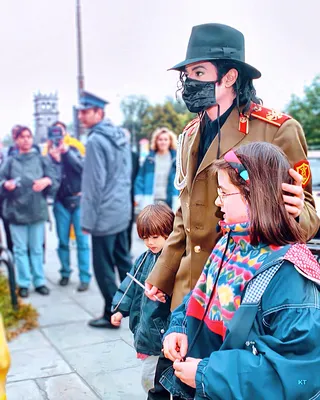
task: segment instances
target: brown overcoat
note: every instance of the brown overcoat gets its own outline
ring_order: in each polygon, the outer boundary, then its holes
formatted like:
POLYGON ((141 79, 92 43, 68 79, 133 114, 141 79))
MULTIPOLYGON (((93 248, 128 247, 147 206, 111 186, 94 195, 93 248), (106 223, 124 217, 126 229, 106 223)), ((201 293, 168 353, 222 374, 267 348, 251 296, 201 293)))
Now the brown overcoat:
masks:
MULTIPOLYGON (((181 205, 176 214, 174 225, 174 230, 166 242, 164 249, 147 281, 166 293, 172 296, 172 309, 181 304, 183 297, 193 289, 210 254, 218 238, 217 223, 221 218, 221 214, 215 203, 217 192, 217 179, 210 170, 211 163, 216 159, 218 146, 218 136, 213 140, 198 169, 197 168, 198 150, 200 138, 200 121, 195 119, 194 123, 189 124, 183 133, 182 158, 181 164, 184 172, 187 176, 187 185, 180 193, 180 201, 181 205)), ((292 166, 298 162, 307 158, 307 147, 304 133, 301 126, 296 120, 289 118, 283 118, 275 113, 275 120, 268 120, 251 116, 247 123, 248 130, 247 134, 241 132, 239 126, 239 113, 235 107, 221 129, 221 138, 220 153, 221 157, 229 150, 243 144, 256 141, 263 141, 275 144, 285 152, 292 166)), ((305 205, 299 219, 302 227, 308 232, 308 237, 312 239, 319 227, 319 221, 315 209, 310 180, 305 189, 305 205)), ((263 106, 263 113, 267 110, 263 106)))

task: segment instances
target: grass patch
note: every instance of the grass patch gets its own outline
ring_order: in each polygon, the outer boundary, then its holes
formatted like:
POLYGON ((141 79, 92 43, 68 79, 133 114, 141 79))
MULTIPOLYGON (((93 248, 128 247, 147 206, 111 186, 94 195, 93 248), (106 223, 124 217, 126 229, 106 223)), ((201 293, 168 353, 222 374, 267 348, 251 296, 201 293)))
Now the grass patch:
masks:
POLYGON ((19 304, 19 308, 17 311, 13 310, 11 303, 11 299, 9 289, 8 281, 6 277, 0 273, 0 312, 2 315, 6 332, 7 339, 9 341, 21 333, 28 331, 38 326, 38 313, 31 304, 24 304, 19 297, 18 299, 19 304))

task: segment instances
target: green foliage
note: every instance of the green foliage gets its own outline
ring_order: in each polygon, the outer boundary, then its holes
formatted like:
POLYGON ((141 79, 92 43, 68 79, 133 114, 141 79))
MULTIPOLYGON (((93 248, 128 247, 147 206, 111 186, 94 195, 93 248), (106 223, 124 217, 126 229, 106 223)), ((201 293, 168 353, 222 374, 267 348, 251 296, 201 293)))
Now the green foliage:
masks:
POLYGON ((142 96, 134 95, 130 95, 121 101, 120 106, 124 116, 124 121, 123 126, 131 132, 131 139, 133 143, 134 143, 141 138, 142 121, 147 112, 148 108, 149 108, 150 104, 146 97, 142 96))
POLYGON ((9 340, 15 337, 19 334, 26 331, 30 330, 34 328, 38 325, 37 322, 38 313, 32 306, 31 304, 24 304, 19 298, 19 308, 16 312, 12 307, 7 278, 0 274, 0 314, 2 314, 4 324, 6 331, 7 339, 9 340))
POLYGON ((141 131, 144 137, 149 137, 156 128, 161 127, 165 127, 171 130, 175 133, 180 133, 181 129, 181 119, 175 110, 171 102, 167 102, 162 105, 158 104, 153 106, 149 106, 146 114, 142 121, 142 127, 141 131))
POLYGON ((313 147, 320 147, 320 75, 315 77, 310 86, 306 86, 304 89, 304 94, 300 99, 297 95, 292 95, 289 103, 286 109, 286 112, 299 121, 303 127, 307 140, 308 146, 313 147))
POLYGON ((124 99, 121 103, 121 108, 124 115, 124 121, 123 126, 131 131, 133 137, 137 137, 137 141, 143 137, 147 137, 149 138, 154 130, 159 127, 166 127, 178 135, 182 132, 183 129, 195 116, 187 110, 183 102, 179 102, 170 97, 167 98, 163 104, 159 104, 151 105, 145 97, 132 95, 124 99))

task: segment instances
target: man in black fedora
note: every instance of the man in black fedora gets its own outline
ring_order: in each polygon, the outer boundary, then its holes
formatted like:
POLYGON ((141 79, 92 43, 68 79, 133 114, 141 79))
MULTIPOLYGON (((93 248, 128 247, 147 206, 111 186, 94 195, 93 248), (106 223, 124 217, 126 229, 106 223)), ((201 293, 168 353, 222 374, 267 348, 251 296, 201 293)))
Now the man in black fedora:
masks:
MULTIPOLYGON (((211 23, 195 26, 192 30, 185 59, 170 69, 179 71, 183 100, 190 111, 199 114, 184 130, 179 139, 177 161, 176 188, 180 190, 180 208, 176 214, 174 231, 167 240, 162 253, 147 280, 146 285, 150 291, 145 293, 151 299, 160 291, 172 296, 172 308, 179 306, 184 296, 193 289, 210 254, 217 240, 219 233, 216 227, 222 215, 215 203, 217 192, 217 183, 210 171, 213 160, 220 158, 231 149, 248 142, 265 141, 279 146, 287 155, 291 165, 290 173, 296 185, 283 185, 283 189, 293 196, 284 196, 287 211, 297 219, 308 233, 309 238, 313 237, 318 230, 319 224, 312 195, 310 169, 307 160, 307 146, 303 131, 299 123, 287 115, 262 106, 254 88, 253 80, 260 78, 261 73, 245 61, 245 43, 243 34, 234 28, 220 24, 211 23), (305 168, 300 168, 303 161, 305 168)), ((169 397, 156 380, 154 389, 150 391, 148 399, 165 399, 169 397)), ((168 360, 160 357, 157 372, 158 379, 168 360)))

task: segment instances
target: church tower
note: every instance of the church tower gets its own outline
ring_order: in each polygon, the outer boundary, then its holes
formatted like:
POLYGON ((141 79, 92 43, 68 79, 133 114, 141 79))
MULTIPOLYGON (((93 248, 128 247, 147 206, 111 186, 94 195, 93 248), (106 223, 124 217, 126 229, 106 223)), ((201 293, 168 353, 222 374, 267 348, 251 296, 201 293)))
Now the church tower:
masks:
POLYGON ((34 111, 35 127, 35 143, 39 143, 43 142, 47 140, 47 133, 48 127, 58 120, 59 116, 58 105, 58 96, 57 92, 48 94, 48 95, 37 92, 39 93, 34 95, 34 105, 35 113, 34 111))

